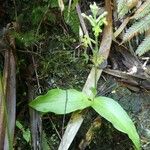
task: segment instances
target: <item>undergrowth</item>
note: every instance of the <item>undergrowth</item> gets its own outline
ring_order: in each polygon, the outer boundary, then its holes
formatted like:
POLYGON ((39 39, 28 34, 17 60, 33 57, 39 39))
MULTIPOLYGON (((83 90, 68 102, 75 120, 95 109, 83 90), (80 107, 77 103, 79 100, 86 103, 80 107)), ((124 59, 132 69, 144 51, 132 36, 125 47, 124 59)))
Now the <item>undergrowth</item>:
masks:
MULTIPOLYGON (((38 95, 38 88, 37 83, 36 76, 34 72, 35 67, 36 67, 38 75, 39 83, 43 93, 51 88, 60 87, 75 88, 80 90, 82 87, 89 71, 88 68, 89 68, 85 60, 85 56, 83 54, 83 49, 79 47, 80 48, 75 49, 78 45, 77 38, 78 40, 78 29, 79 23, 77 15, 75 9, 75 7, 71 7, 70 15, 68 17, 68 13, 67 8, 64 13, 65 14, 61 14, 57 1, 53 0, 43 0, 39 2, 35 1, 24 1, 22 6, 18 5, 17 7, 18 15, 16 19, 20 27, 19 30, 12 33, 16 40, 18 60, 17 78, 18 82, 17 90, 19 91, 17 94, 17 118, 23 125, 25 129, 28 129, 25 124, 29 126, 29 118, 28 107, 27 103, 28 95, 28 83, 35 87, 34 93, 38 95), (32 57, 36 58, 35 59, 35 66, 34 67, 32 57)), ((55 149, 58 144, 59 140, 55 130, 53 126, 49 124, 49 127, 43 127, 43 140, 47 144, 43 144, 45 147, 46 145, 50 148, 55 149), (48 136, 47 133, 48 130, 52 132, 48 136)), ((25 140, 21 140, 23 136, 22 132, 18 129, 16 129, 15 147, 27 148, 31 147, 31 141, 27 143, 25 140)), ((57 119, 55 123, 54 123, 60 131, 62 122, 57 119)), ((48 115, 42 120, 45 122, 45 118, 50 116, 48 115)), ((56 116, 55 115, 51 115, 52 118, 56 116)), ((22 4, 19 1, 18 4, 22 4)), ((62 118, 59 119, 62 120, 62 118)))

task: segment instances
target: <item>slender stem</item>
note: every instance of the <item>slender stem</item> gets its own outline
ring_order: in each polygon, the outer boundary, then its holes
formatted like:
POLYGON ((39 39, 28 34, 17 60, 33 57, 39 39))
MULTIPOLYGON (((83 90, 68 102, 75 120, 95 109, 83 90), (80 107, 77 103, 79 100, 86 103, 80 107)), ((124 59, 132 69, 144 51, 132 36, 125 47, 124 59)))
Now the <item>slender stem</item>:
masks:
POLYGON ((17 15, 18 17, 17 13, 16 0, 13 0, 15 12, 15 20, 18 21, 18 18, 17 15))
POLYGON ((46 10, 47 11, 45 11, 41 20, 39 23, 38 28, 37 26, 36 35, 35 33, 36 37, 39 33, 40 28, 43 21, 45 17, 48 12, 50 5, 49 3, 46 10))
POLYGON ((94 88, 97 89, 97 66, 98 52, 98 38, 99 37, 95 36, 95 42, 96 42, 95 46, 94 59, 95 65, 94 63, 95 71, 95 81, 94 88))
POLYGON ((95 71, 95 80, 94 87, 96 90, 97 86, 97 67, 98 66, 94 65, 95 71))
MULTIPOLYGON (((85 23, 83 18, 81 14, 82 14, 80 7, 79 3, 78 5, 77 3, 76 8, 77 12, 80 22, 82 29, 84 33, 88 38, 89 36, 89 34, 85 23)), ((93 47, 90 41, 89 45, 92 50, 93 50, 93 47)))
POLYGON ((66 95, 65 108, 63 117, 62 128, 62 137, 64 133, 64 131, 65 119, 67 107, 68 97, 68 91, 66 89, 66 95))
POLYGON ((67 22, 69 22, 70 13, 72 0, 69 0, 68 11, 67 18, 67 22))

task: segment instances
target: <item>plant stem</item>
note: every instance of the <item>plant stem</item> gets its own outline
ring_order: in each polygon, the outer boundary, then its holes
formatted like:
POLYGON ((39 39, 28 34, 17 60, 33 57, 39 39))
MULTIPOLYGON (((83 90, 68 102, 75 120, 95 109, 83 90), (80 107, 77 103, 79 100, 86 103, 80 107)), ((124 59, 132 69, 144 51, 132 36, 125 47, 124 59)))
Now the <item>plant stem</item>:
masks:
POLYGON ((47 11, 45 11, 41 20, 39 23, 38 28, 37 26, 36 35, 35 33, 36 37, 39 33, 40 28, 43 21, 45 17, 48 12, 50 5, 49 3, 46 10, 47 11))
POLYGON ((94 88, 97 89, 97 67, 99 66, 97 66, 98 52, 98 38, 99 37, 95 36, 95 43, 96 41, 95 48, 94 57, 95 61, 94 59, 95 64, 94 62, 95 72, 95 81, 94 88))

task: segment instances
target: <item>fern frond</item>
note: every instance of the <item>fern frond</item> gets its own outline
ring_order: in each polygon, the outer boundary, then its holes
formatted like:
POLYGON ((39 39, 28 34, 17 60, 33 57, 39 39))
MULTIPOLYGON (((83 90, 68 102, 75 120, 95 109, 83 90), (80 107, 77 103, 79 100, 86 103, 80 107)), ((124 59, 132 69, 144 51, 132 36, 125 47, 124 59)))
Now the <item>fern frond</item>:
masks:
POLYGON ((68 24, 68 26, 69 24, 74 33, 78 36, 79 30, 79 24, 80 26, 77 13, 75 10, 76 9, 73 9, 71 8, 70 14, 68 19, 68 14, 67 10, 68 9, 64 10, 64 18, 65 20, 68 24))
POLYGON ((14 37, 15 37, 18 42, 18 44, 22 44, 26 47, 30 46, 36 43, 43 38, 43 35, 37 35, 39 36, 35 35, 35 32, 33 31, 27 31, 29 32, 22 33, 14 32, 12 33, 14 37))
POLYGON ((117 6, 118 18, 122 18, 125 14, 127 14, 129 10, 133 8, 133 7, 137 5, 138 1, 139 0, 117 0, 117 6))
POLYGON ((144 2, 137 10, 133 16, 132 19, 137 19, 135 20, 142 18, 150 13, 150 0, 148 0, 144 2))
POLYGON ((138 47, 136 51, 136 54, 140 56, 144 54, 150 50, 150 36, 149 36, 147 37, 146 37, 138 47))
POLYGON ((38 23, 42 20, 43 16, 44 13, 47 7, 48 6, 39 6, 37 7, 32 10, 31 18, 32 16, 32 21, 33 25, 35 25, 40 24, 38 23))
POLYGON ((126 0, 117 0, 117 6, 118 18, 122 18, 124 15, 128 13, 129 9, 127 5, 126 0))
POLYGON ((150 13, 149 15, 143 18, 136 22, 128 29, 123 38, 123 42, 124 42, 131 39, 131 38, 139 33, 142 33, 150 28, 150 13))

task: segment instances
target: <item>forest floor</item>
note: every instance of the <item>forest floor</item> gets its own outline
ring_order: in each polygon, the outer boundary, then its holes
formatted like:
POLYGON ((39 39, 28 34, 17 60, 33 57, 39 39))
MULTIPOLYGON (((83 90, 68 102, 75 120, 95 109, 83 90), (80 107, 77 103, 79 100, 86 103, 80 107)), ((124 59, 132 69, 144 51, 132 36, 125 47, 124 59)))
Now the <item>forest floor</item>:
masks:
MULTIPOLYGON (((93 63, 87 58, 91 56, 91 51, 87 50, 86 55, 83 49, 79 45, 78 39, 76 37, 77 35, 59 18, 60 12, 56 11, 54 7, 51 11, 54 21, 50 20, 50 26, 48 20, 50 18, 45 19, 41 27, 43 32, 43 36, 38 42, 31 45, 24 46, 25 43, 20 42, 21 37, 16 37, 16 55, 17 65, 16 76, 17 82, 16 86, 17 92, 16 120, 22 124, 25 130, 30 129, 29 109, 28 105, 30 98, 45 93, 50 89, 55 88, 74 88, 78 90, 82 90, 93 63)), ((107 66, 104 70, 98 83, 98 95, 108 96, 114 99, 125 109, 136 125, 141 141, 143 150, 150 150, 150 81, 143 77, 141 68, 138 68, 139 72, 132 74, 130 69, 140 62, 132 54, 117 43, 113 42, 107 66)), ((87 144, 85 140, 85 136, 94 122, 94 121, 98 116, 94 111, 90 110, 85 117, 84 121, 71 146, 70 150, 83 150, 81 145, 86 145, 85 150, 133 150, 133 146, 129 138, 124 134, 116 130, 112 125, 102 118, 101 127, 94 132, 94 138, 87 144)), ((43 138, 46 142, 51 150, 55 150, 58 148, 62 134, 62 126, 63 116, 59 116, 51 113, 49 113, 42 118, 43 124, 43 138)), ((16 150, 25 149, 31 150, 31 142, 26 141, 21 130, 16 126, 15 133, 15 140, 14 144, 16 150)), ((31 20, 24 19, 30 16, 24 8, 24 11, 20 16, 23 30, 25 27, 29 30, 29 34, 26 34, 27 39, 32 40, 32 27, 34 26, 27 25, 31 20)), ((9 11, 2 14, 0 29, 1 34, 6 26, 11 22, 11 9, 13 4, 9 3, 8 8, 9 11)), ((0 51, 0 69, 2 70, 4 61, 3 52, 0 51)), ((66 126, 71 115, 66 115, 65 126, 66 126)), ((22 4, 18 2, 20 8, 22 4)), ((30 4, 24 3, 25 6, 30 4)))

